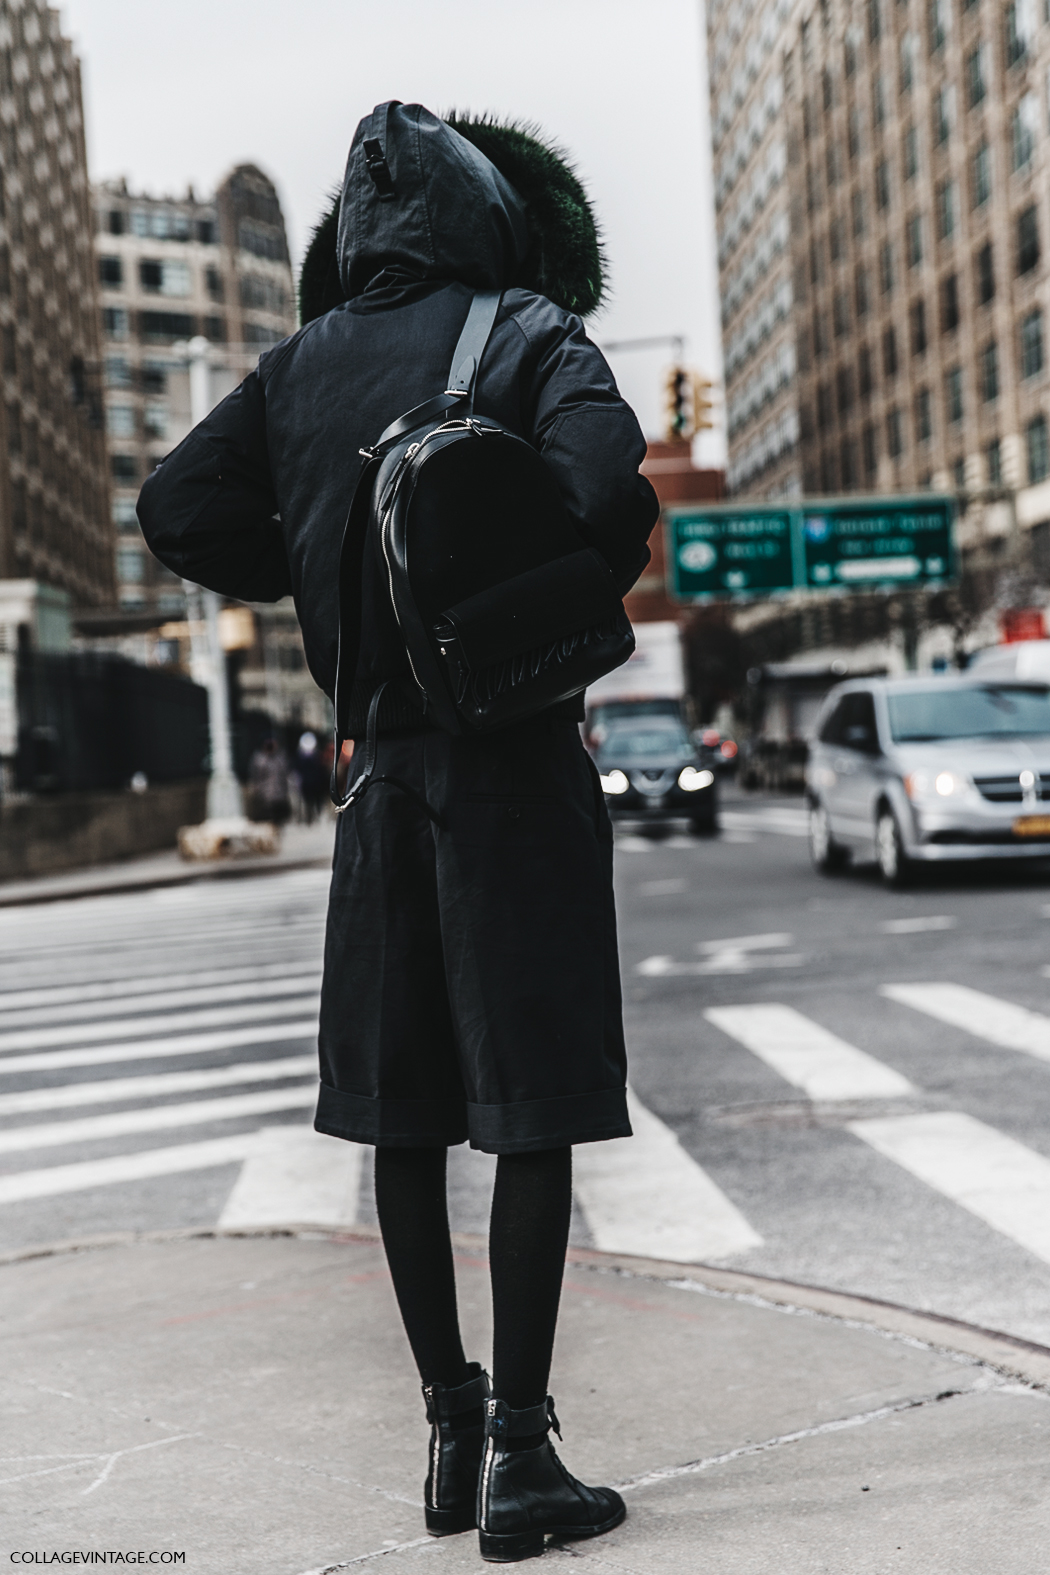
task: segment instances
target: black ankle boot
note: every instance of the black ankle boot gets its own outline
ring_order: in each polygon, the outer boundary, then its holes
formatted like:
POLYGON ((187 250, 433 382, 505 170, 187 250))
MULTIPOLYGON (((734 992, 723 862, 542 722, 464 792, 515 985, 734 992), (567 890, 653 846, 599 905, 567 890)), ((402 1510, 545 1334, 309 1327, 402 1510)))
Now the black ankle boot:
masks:
POLYGON ((551 1396, 540 1406, 514 1411, 499 1399, 490 1399, 486 1405, 485 1444, 478 1490, 477 1522, 482 1559, 493 1562, 513 1562, 544 1553, 546 1535, 569 1539, 594 1536, 615 1528, 626 1516, 626 1505, 613 1489, 587 1487, 572 1476, 560 1461, 548 1437, 535 1447, 509 1448, 512 1440, 546 1433, 551 1426, 561 1436, 551 1396))
POLYGON ((484 1421, 456 1427, 453 1420, 472 1410, 482 1411, 490 1393, 489 1377, 478 1363, 470 1363, 467 1370, 472 1376, 463 1384, 451 1389, 439 1384, 422 1386, 431 1432, 429 1467, 425 1488, 425 1515, 427 1532, 440 1536, 471 1530, 476 1526, 477 1492, 484 1437, 484 1421))

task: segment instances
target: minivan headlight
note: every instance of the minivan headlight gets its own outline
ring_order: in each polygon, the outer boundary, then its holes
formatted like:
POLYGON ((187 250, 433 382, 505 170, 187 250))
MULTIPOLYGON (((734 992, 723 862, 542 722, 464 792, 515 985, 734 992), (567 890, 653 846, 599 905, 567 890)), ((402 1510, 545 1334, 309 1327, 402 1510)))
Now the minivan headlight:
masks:
POLYGON ((919 771, 908 775, 904 778, 904 787, 909 798, 914 802, 924 800, 932 802, 960 796, 968 791, 969 785, 968 781, 954 772, 945 770, 936 773, 919 771))
POLYGON ((606 774, 602 774, 600 778, 602 789, 605 794, 616 796, 628 791, 630 785, 629 780, 625 773, 617 768, 606 774))
POLYGON ((687 792, 693 792, 710 786, 714 781, 714 774, 708 769, 698 770, 691 766, 686 766, 678 776, 678 786, 687 792))

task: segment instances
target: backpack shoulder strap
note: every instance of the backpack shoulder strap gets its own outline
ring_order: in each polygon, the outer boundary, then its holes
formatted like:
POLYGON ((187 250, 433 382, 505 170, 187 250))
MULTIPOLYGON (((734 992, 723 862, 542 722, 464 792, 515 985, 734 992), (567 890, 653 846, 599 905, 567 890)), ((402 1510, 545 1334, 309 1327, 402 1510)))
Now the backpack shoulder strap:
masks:
POLYGON ((479 366, 497 315, 502 291, 485 291, 474 294, 465 322, 454 351, 446 390, 414 407, 388 426, 370 448, 360 450, 364 457, 371 458, 382 452, 393 443, 426 422, 457 406, 466 415, 472 414, 474 386, 479 366))

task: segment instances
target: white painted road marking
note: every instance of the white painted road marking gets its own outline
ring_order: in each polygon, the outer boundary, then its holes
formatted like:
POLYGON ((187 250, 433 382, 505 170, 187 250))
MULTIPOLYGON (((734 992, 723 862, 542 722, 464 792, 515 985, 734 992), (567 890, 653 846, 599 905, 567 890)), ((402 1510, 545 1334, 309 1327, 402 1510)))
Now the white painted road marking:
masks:
POLYGON ((639 974, 649 977, 680 976, 696 976, 727 973, 745 973, 760 968, 800 966, 805 960, 804 955, 795 953, 779 953, 774 949, 790 945, 793 939, 791 933, 778 932, 696 943, 696 949, 705 959, 697 963, 678 963, 673 957, 658 955, 643 960, 635 969, 639 974))
POLYGON ((0 1075, 126 1062, 177 1055, 206 1053, 244 1046, 316 1038, 319 1023, 315 1017, 230 1031, 160 1038, 116 1045, 64 1050, 46 1051, 23 1055, 10 1055, 0 1059, 0 1075))
POLYGON ((23 1125, 0 1132, 0 1154, 10 1153, 156 1131, 183 1126, 203 1125, 279 1111, 315 1107, 317 1099, 317 1084, 312 1081, 309 1085, 280 1089, 269 1089, 211 1100, 193 1101, 181 1104, 156 1105, 133 1110, 52 1122, 23 1125))
POLYGON ((806 811, 787 807, 770 807, 748 811, 722 810, 719 814, 719 821, 724 828, 735 832, 762 831, 774 834, 802 837, 808 836, 808 816, 806 811))
MULTIPOLYGON (((10 1021, 6 1014, 16 1009, 72 1003, 106 1002, 158 992, 237 983, 304 978, 304 965, 284 963, 277 965, 214 969, 180 974, 125 976, 100 982, 94 981, 56 987, 0 991, 0 1022, 10 1021)), ((310 977, 320 977, 315 970, 310 977)))
POLYGON ((880 987, 883 995, 1003 1048, 1028 1054, 1041 1060, 1050 1061, 1050 1019, 1021 1006, 955 983, 889 984, 880 987))
POLYGON ((1050 1160, 964 1113, 941 1112, 852 1122, 849 1129, 879 1152, 1041 1259, 1050 1263, 1050 1160))
POLYGON ((78 1023, 120 1015, 122 1011, 155 1012, 176 1008, 237 1001, 254 1002, 271 1001, 280 997, 309 994, 314 995, 320 990, 321 976, 319 971, 298 973, 279 980, 257 980, 192 989, 171 989, 155 993, 126 995, 114 993, 109 999, 61 1005, 49 1005, 9 1010, 0 996, 0 1031, 37 1024, 78 1023))
POLYGON ((904 917, 880 922, 879 929, 886 934, 907 934, 948 930, 956 927, 957 920, 954 916, 943 915, 904 917))
POLYGON ((315 1053, 199 1070, 134 1076, 40 1088, 0 1096, 0 1117, 166 1096, 171 1094, 197 1092, 240 1083, 265 1082, 317 1074, 317 1058, 315 1053))
POLYGON ((247 1133, 191 1144, 160 1148, 101 1159, 37 1169, 0 1177, 0 1205, 179 1173, 243 1162, 258 1146, 258 1133, 247 1133))
POLYGON ((170 1035, 174 1030, 215 1027, 262 1018, 272 1018, 297 1015, 316 1006, 319 992, 315 991, 289 999, 244 1003, 234 1006, 166 1014, 162 1017, 117 1018, 85 1025, 75 1024, 63 1027, 24 1029, 12 1032, 0 1032, 0 1053, 71 1044, 85 1044, 110 1039, 120 1039, 161 1029, 170 1035))
POLYGON ((578 1145, 573 1154, 575 1192, 597 1249, 674 1261, 695 1262, 725 1258, 762 1245, 762 1240, 737 1208, 683 1148, 672 1130, 629 1093, 633 1138, 578 1145))
POLYGON ((329 1227, 350 1226, 356 1222, 364 1151, 363 1145, 315 1132, 312 1128, 295 1126, 263 1129, 258 1135, 258 1145, 245 1162, 218 1222, 220 1229, 298 1223, 329 1227))
POLYGON ((789 1006, 774 1004, 709 1008, 705 1013, 706 1019, 745 1046, 781 1076, 815 1101, 902 1097, 916 1093, 914 1086, 901 1074, 843 1040, 789 1006))

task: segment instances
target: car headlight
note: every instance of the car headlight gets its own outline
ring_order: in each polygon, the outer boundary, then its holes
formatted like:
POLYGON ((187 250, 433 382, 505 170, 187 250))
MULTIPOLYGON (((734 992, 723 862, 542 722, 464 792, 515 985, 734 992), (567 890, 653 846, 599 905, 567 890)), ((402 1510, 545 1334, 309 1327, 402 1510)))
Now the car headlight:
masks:
POLYGON ((630 785, 629 780, 625 773, 617 768, 606 774, 602 774, 600 779, 603 792, 608 795, 620 795, 627 791, 630 785))
POLYGON ((714 775, 709 769, 697 770, 691 766, 686 766, 681 772, 678 778, 679 787, 688 792, 694 792, 710 786, 714 781, 714 775))
POLYGON ((914 802, 925 800, 931 802, 960 796, 968 792, 969 784, 966 779, 951 771, 941 771, 934 774, 919 771, 904 777, 904 787, 909 798, 914 802))

